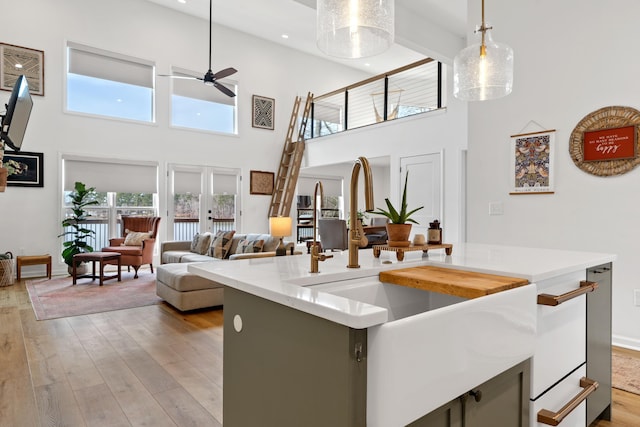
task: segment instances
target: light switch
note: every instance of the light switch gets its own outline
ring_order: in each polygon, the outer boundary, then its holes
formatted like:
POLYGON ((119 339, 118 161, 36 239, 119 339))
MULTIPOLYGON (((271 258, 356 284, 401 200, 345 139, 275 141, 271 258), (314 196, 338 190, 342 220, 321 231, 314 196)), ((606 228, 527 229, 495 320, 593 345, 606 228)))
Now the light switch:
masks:
POLYGON ((503 203, 501 202, 490 202, 489 207, 489 215, 502 215, 504 214, 503 203))

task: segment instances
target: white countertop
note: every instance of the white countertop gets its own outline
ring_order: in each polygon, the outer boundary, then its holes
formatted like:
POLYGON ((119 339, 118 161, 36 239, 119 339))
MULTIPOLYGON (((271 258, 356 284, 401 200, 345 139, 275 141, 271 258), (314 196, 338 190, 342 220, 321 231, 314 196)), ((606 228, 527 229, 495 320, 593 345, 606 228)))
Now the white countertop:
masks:
POLYGON ((382 251, 380 258, 374 258, 372 249, 359 250, 360 269, 348 269, 348 251, 332 252, 333 257, 319 264, 319 273, 310 273, 310 255, 301 255, 189 264, 188 271, 237 289, 353 328, 367 328, 387 321, 387 309, 315 290, 306 286, 364 277, 377 276, 380 271, 423 265, 435 265, 485 273, 526 278, 533 283, 567 273, 614 261, 616 256, 611 254, 466 243, 453 245, 453 254, 447 257, 442 249, 429 250, 428 256, 423 257, 421 251, 406 252, 403 262, 397 262, 394 252, 382 251))

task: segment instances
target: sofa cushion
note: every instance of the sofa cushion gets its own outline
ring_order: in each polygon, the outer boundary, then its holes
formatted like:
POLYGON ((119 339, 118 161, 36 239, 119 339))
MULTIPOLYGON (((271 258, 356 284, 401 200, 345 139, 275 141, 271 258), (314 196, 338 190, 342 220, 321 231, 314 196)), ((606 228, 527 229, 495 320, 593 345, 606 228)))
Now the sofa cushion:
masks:
POLYGON ((218 231, 212 243, 209 255, 215 258, 223 259, 226 258, 228 253, 231 246, 233 235, 235 234, 235 230, 230 231, 218 231))
POLYGON ((150 233, 146 232, 134 232, 132 231, 127 234, 123 243, 124 246, 142 246, 143 241, 150 238, 150 233))
POLYGON ((211 243, 212 235, 210 232, 206 232, 202 234, 196 233, 191 243, 190 248, 190 252, 202 255, 206 255, 209 249, 211 243))
POLYGON ((183 263, 192 262, 211 262, 222 261, 222 259, 215 258, 208 255, 202 255, 189 252, 185 252, 180 258, 179 262, 183 263))
POLYGON ((222 288, 223 285, 192 273, 188 272, 188 263, 182 263, 180 264, 169 264, 158 266, 156 274, 157 280, 162 283, 177 291, 182 292, 192 291, 206 289, 222 288))
MULTIPOLYGON (((191 252, 184 251, 180 250, 173 251, 166 251, 162 252, 161 263, 163 264, 180 263, 183 256, 187 254, 191 254, 191 252)), ((211 259, 210 257, 207 258, 211 259)))
POLYGON ((116 252, 121 253, 122 257, 129 256, 142 256, 142 250, 143 252, 142 246, 111 246, 100 249, 103 252, 116 252))
POLYGON ((264 244, 264 240, 260 239, 261 240, 256 240, 242 239, 238 244, 236 249, 235 254, 256 253, 262 252, 262 249, 264 244))

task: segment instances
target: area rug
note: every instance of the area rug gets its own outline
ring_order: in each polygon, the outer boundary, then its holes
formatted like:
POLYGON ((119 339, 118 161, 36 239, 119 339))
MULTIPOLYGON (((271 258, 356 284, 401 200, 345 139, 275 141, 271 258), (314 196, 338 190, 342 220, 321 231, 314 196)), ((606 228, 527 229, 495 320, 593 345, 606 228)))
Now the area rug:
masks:
POLYGON ((103 286, 99 286, 99 281, 85 278, 78 280, 76 285, 72 285, 72 280, 71 276, 30 281, 26 285, 35 314, 37 320, 43 320, 125 309, 157 304, 162 300, 156 295, 155 274, 148 271, 139 270, 139 279, 134 279, 134 272, 122 271, 120 283, 115 279, 104 281, 103 286))
POLYGON ((640 395, 640 359, 629 356, 614 353, 612 356, 612 383, 613 387, 619 389, 632 393, 640 395))

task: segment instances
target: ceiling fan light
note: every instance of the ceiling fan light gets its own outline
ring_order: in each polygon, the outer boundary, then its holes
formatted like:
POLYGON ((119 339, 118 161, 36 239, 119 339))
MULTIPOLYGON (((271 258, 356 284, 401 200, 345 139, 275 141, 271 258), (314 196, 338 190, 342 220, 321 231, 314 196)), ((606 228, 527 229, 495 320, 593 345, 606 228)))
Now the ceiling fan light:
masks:
POLYGON ((360 58, 372 56, 382 53, 390 47, 394 40, 394 0, 317 0, 317 45, 320 50, 327 55, 341 58, 360 58))
POLYGON ((508 95, 512 92, 513 84, 514 53, 512 48, 505 44, 494 42, 491 37, 490 30, 486 28, 484 45, 480 43, 473 44, 464 49, 454 58, 453 71, 454 88, 453 93, 456 98, 467 101, 480 101, 500 98, 508 95), (484 56, 482 53, 484 46, 484 56))

